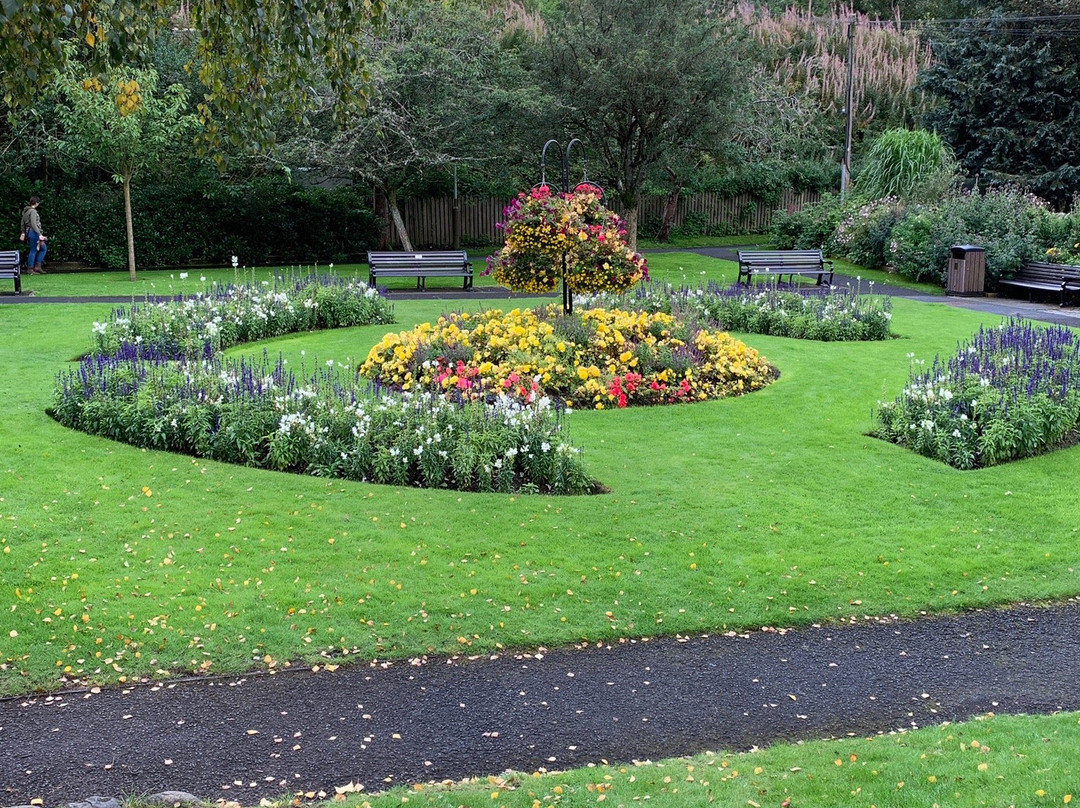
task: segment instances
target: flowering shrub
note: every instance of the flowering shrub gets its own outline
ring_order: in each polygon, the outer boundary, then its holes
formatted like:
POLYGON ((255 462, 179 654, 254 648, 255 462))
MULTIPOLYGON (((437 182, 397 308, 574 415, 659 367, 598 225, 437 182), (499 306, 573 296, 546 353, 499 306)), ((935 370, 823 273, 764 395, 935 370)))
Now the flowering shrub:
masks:
MULTIPOLYGON (((598 295, 586 300, 587 305, 605 305, 629 309, 672 314, 686 321, 699 321, 724 330, 827 341, 883 340, 891 337, 891 302, 889 298, 861 294, 851 288, 823 289, 813 286, 809 291, 772 284, 752 286, 732 285, 725 288, 711 281, 705 288, 684 286, 677 289, 669 284, 652 283, 643 285, 621 295, 598 295)), ((872 294, 874 283, 870 282, 869 287, 872 294)))
POLYGON ((176 301, 146 302, 115 309, 106 323, 93 323, 93 353, 102 356, 112 355, 132 344, 156 357, 208 356, 227 347, 300 331, 393 322, 393 306, 374 289, 359 280, 326 275, 307 274, 281 277, 259 283, 217 285, 205 292, 176 301))
POLYGON ((904 204, 899 198, 888 196, 874 201, 845 207, 844 215, 833 234, 829 249, 830 254, 843 255, 853 263, 870 268, 882 267, 891 260, 890 246, 892 229, 903 216, 904 204))
POLYGON ((928 372, 917 362, 903 393, 892 402, 877 404, 875 435, 961 469, 988 466, 1045 452, 1075 437, 1080 420, 1080 337, 1064 327, 1037 327, 1029 321, 1013 319, 997 327, 981 329, 970 343, 960 346, 957 355, 945 362, 936 356, 928 372))
POLYGON ((948 272, 949 248, 957 244, 973 244, 985 247, 987 287, 993 289, 998 278, 1013 276, 1023 261, 1040 254, 1037 236, 1040 221, 1049 215, 1045 201, 1009 187, 979 192, 951 194, 932 204, 910 206, 892 231, 889 254, 898 272, 914 280, 926 276, 944 285, 948 272))
POLYGON ((173 360, 130 345, 113 356, 85 358, 78 369, 58 376, 50 415, 68 427, 142 447, 177 452, 268 469, 379 483, 483 491, 573 494, 597 492, 601 488, 585 473, 579 451, 562 437, 562 414, 547 398, 537 398, 527 404, 509 396, 496 396, 488 402, 456 403, 426 392, 395 394, 356 384, 355 376, 341 368, 326 368, 301 382, 282 362, 225 361, 219 357, 173 360))
POLYGON ((505 234, 505 244, 498 254, 489 258, 487 271, 499 283, 512 289, 533 293, 545 293, 554 289, 560 277, 564 277, 567 287, 574 292, 592 292, 604 290, 625 290, 648 275, 646 259, 626 246, 626 229, 621 219, 601 203, 599 189, 589 185, 579 186, 574 193, 553 194, 548 185, 542 185, 527 193, 521 193, 505 210, 505 222, 500 226, 505 234))
POLYGON ((775 377, 775 370, 758 352, 724 333, 689 325, 670 314, 595 308, 565 316, 556 305, 538 309, 450 314, 408 332, 387 334, 371 351, 359 372, 381 384, 404 390, 438 390, 480 399, 504 392, 526 402, 548 395, 572 406, 606 407, 683 402, 741 394, 763 387, 775 377))

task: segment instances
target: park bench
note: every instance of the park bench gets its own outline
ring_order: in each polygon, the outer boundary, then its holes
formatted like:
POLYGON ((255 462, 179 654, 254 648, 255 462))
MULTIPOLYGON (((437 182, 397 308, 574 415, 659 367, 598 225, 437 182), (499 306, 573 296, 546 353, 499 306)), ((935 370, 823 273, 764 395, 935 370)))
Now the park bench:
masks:
POLYGON ((0 251, 0 279, 5 279, 14 280, 15 293, 21 295, 21 254, 17 251, 0 251))
POLYGON ((779 251, 757 250, 738 250, 739 271, 737 282, 750 284, 755 276, 766 275, 776 276, 780 282, 784 275, 789 275, 792 283, 795 275, 817 276, 817 285, 833 283, 833 273, 832 262, 824 258, 822 250, 789 250, 779 251))
POLYGON ((1030 301, 1034 292, 1056 292, 1059 296, 1059 305, 1064 306, 1067 293, 1080 292, 1080 266, 1061 265, 1047 262, 1028 261, 1023 264, 1012 279, 999 279, 998 285, 1007 289, 1026 289, 1030 301))
POLYGON ((379 278, 395 276, 400 277, 417 277, 417 289, 425 289, 427 277, 463 277, 463 288, 467 290, 473 287, 473 268, 465 251, 391 252, 373 252, 368 252, 369 276, 369 286, 376 286, 379 278))

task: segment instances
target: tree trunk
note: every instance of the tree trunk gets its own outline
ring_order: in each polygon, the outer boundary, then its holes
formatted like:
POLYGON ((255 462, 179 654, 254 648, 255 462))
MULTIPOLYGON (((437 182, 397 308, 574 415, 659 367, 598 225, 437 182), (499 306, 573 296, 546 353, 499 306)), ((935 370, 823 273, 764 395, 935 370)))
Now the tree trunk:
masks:
POLYGON ((123 180, 123 188, 125 212, 125 223, 127 244, 129 277, 131 281, 136 281, 136 271, 131 196, 130 190, 131 180, 131 176, 125 176, 123 180))
POLYGON ((658 239, 664 243, 670 240, 670 232, 673 226, 684 182, 668 167, 667 170, 672 182, 672 186, 666 197, 658 239))
POLYGON ((630 250, 637 252, 637 237, 639 206, 639 198, 635 196, 632 205, 627 206, 625 210, 625 218, 627 234, 627 245, 630 250))
POLYGON ((387 202, 392 220, 398 233, 402 246, 405 251, 413 251, 413 247, 397 203, 396 191, 393 189, 386 190, 387 202))
POLYGON ((376 186, 374 192, 373 204, 375 214, 381 219, 381 224, 378 249, 383 250, 391 249, 391 234, 392 229, 389 222, 390 214, 387 202, 386 192, 380 187, 376 186))

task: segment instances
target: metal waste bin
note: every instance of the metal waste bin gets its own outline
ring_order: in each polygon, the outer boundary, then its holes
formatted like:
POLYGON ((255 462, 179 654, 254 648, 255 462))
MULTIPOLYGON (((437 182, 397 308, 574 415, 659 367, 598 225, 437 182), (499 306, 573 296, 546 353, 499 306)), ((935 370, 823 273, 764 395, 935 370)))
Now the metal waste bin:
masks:
POLYGON ((956 245, 951 247, 948 273, 947 294, 961 296, 983 296, 985 284, 985 251, 983 247, 968 245, 956 245))

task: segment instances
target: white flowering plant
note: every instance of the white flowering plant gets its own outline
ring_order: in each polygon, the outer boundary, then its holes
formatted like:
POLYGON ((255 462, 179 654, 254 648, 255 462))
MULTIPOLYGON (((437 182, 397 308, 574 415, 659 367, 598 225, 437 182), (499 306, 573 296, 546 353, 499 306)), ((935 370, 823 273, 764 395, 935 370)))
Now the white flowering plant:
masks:
POLYGON ((661 312, 724 330, 827 341, 858 341, 891 339, 891 298, 872 294, 875 285, 870 281, 867 295, 848 287, 831 288, 769 284, 750 286, 737 284, 725 287, 712 282, 705 287, 674 287, 670 284, 654 282, 640 285, 621 295, 595 295, 581 299, 583 305, 612 307, 653 313, 661 312))
POLYGON ((1080 337, 1065 327, 1042 327, 1016 317, 995 327, 983 327, 970 342, 960 346, 956 355, 946 361, 936 356, 928 370, 923 362, 908 354, 912 365, 909 381, 895 401, 878 403, 873 434, 961 469, 980 468, 1046 452, 1056 447, 1075 443, 1080 434, 1080 337))
MULTIPOLYGON (((580 494, 601 492, 605 489, 586 473, 580 452, 569 440, 564 429, 565 411, 544 395, 525 402, 503 393, 480 400, 453 399, 434 392, 398 392, 362 381, 351 367, 327 360, 313 374, 300 378, 281 360, 227 360, 218 352, 173 358, 139 343, 126 342, 110 354, 87 356, 78 368, 58 375, 49 414, 65 426, 141 447, 181 453, 273 470, 393 485, 511 493, 580 494)), ((201 332, 217 334, 215 321, 208 321, 201 332)))
POLYGON ((393 322, 393 306, 372 287, 357 278, 342 278, 331 275, 293 272, 279 275, 272 280, 234 284, 217 284, 197 294, 177 299, 147 300, 115 309, 104 322, 94 322, 92 327, 93 355, 110 356, 133 349, 145 355, 168 358, 207 356, 228 347, 270 337, 311 330, 393 322))

